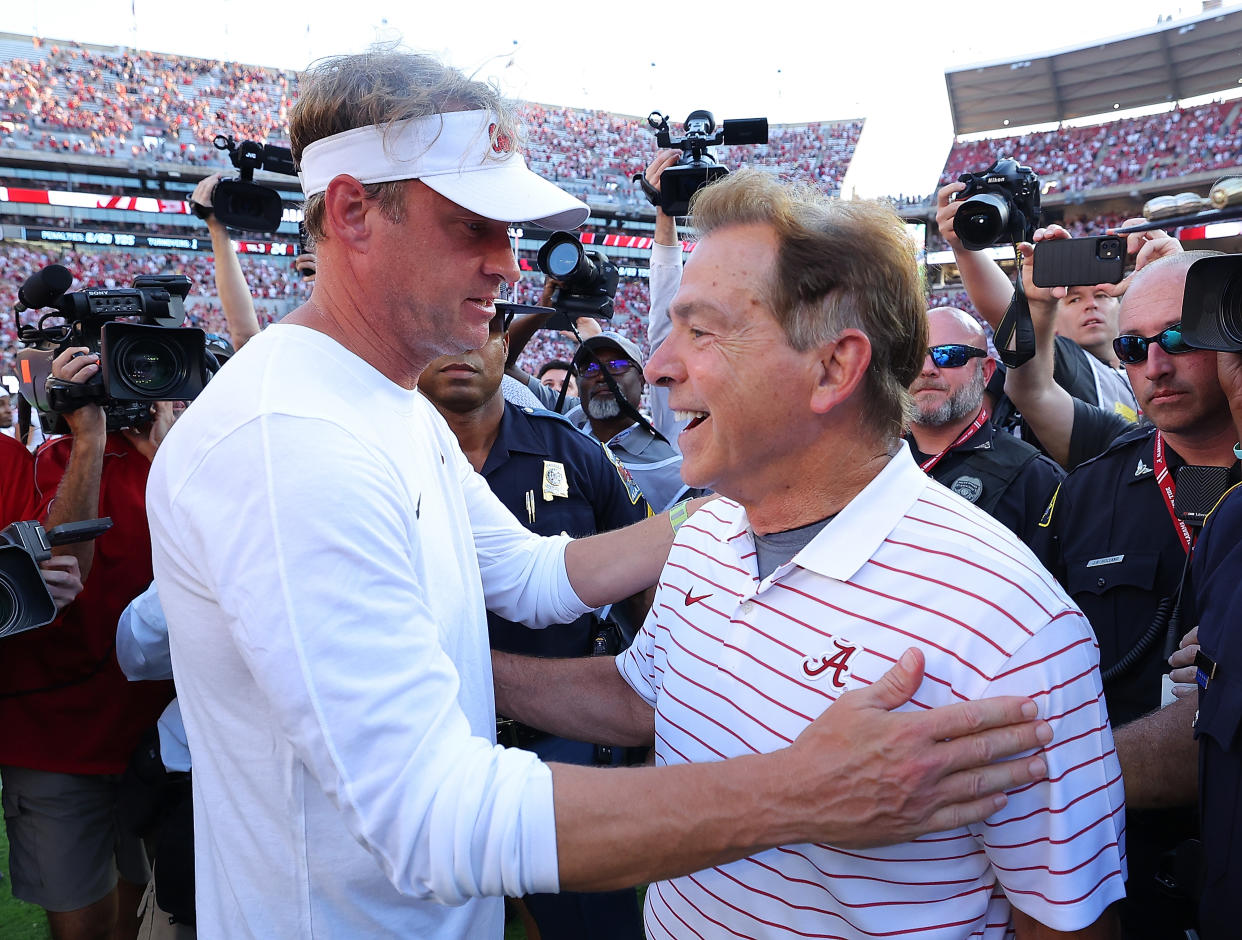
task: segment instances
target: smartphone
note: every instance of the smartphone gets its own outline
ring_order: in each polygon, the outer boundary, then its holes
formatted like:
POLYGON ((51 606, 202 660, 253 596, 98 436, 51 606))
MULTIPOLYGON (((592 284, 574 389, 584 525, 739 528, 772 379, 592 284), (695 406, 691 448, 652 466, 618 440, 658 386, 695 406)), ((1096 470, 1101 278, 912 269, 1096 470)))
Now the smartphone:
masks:
POLYGON ((1126 258, 1126 243, 1124 235, 1106 235, 1086 238, 1074 238, 1039 242, 1035 244, 1032 280, 1036 287, 1050 287, 1117 283, 1122 280, 1126 258))

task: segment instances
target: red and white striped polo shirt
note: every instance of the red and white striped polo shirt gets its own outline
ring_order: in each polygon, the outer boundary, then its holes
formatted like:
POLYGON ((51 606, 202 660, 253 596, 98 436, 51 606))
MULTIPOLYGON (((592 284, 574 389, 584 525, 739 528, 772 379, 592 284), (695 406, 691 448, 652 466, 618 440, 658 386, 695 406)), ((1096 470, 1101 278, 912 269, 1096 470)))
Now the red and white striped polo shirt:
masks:
POLYGON ((906 447, 805 549, 761 583, 756 576, 755 549, 745 510, 725 498, 712 502, 682 526, 663 573, 651 615, 632 646, 616 660, 625 680, 654 708, 658 764, 711 761, 784 747, 843 692, 875 681, 912 645, 926 656, 926 676, 908 710, 1003 694, 1029 695, 1053 727, 1048 780, 1009 792, 1009 805, 984 823, 881 849, 850 852, 819 844, 789 845, 650 887, 644 912, 649 938, 810 937, 867 938, 903 933, 925 938, 1004 937, 1010 933, 1010 903, 1056 930, 1087 926, 1124 893, 1124 814, 1121 775, 1105 710, 1095 640, 1086 619, 1011 531, 921 473, 906 447))

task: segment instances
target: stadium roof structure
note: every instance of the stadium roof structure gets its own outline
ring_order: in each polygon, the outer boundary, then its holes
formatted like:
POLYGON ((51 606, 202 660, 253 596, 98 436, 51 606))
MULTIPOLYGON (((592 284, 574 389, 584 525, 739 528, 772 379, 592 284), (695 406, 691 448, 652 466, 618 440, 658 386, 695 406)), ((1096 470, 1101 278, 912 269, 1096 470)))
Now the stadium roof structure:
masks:
POLYGON ((1169 102, 1238 88, 1242 80, 1242 8, 1224 12, 1218 9, 1141 32, 1129 34, 1028 58, 973 65, 946 71, 945 79, 956 135, 1055 122, 1169 102))

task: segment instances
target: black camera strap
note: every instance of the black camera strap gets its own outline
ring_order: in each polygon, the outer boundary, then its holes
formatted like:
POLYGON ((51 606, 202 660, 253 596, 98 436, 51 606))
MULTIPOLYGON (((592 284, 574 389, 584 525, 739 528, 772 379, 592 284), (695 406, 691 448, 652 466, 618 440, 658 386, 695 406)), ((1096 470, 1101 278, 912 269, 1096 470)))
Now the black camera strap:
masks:
POLYGON ((1036 352, 1033 323, 1028 302, 1023 288, 1021 255, 1015 244, 1015 255, 1018 259, 1015 292, 1001 321, 994 332, 993 341, 999 357, 1006 367, 1013 368, 1020 367, 1033 358, 1036 352))
MULTIPOLYGON (((613 395, 621 411, 657 438, 668 443, 667 438, 659 432, 628 398, 620 388, 618 384, 594 350, 586 346, 573 321, 570 319, 570 328, 579 342, 579 352, 585 352, 598 366, 601 376, 613 395)), ((559 413, 563 406, 568 382, 564 382, 556 409, 559 413)), ((586 403, 581 403, 584 413, 588 410, 586 403)), ((640 369, 642 364, 636 364, 640 369)))

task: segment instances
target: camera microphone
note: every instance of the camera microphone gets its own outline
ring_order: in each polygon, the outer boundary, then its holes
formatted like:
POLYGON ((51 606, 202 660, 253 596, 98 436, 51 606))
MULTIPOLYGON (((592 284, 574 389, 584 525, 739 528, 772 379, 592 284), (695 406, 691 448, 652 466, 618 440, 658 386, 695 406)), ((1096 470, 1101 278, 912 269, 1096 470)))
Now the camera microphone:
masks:
POLYGON ((73 283, 74 277, 68 269, 58 264, 53 264, 33 274, 23 283, 18 292, 19 301, 14 310, 19 313, 29 309, 36 309, 52 305, 66 292, 73 283))

